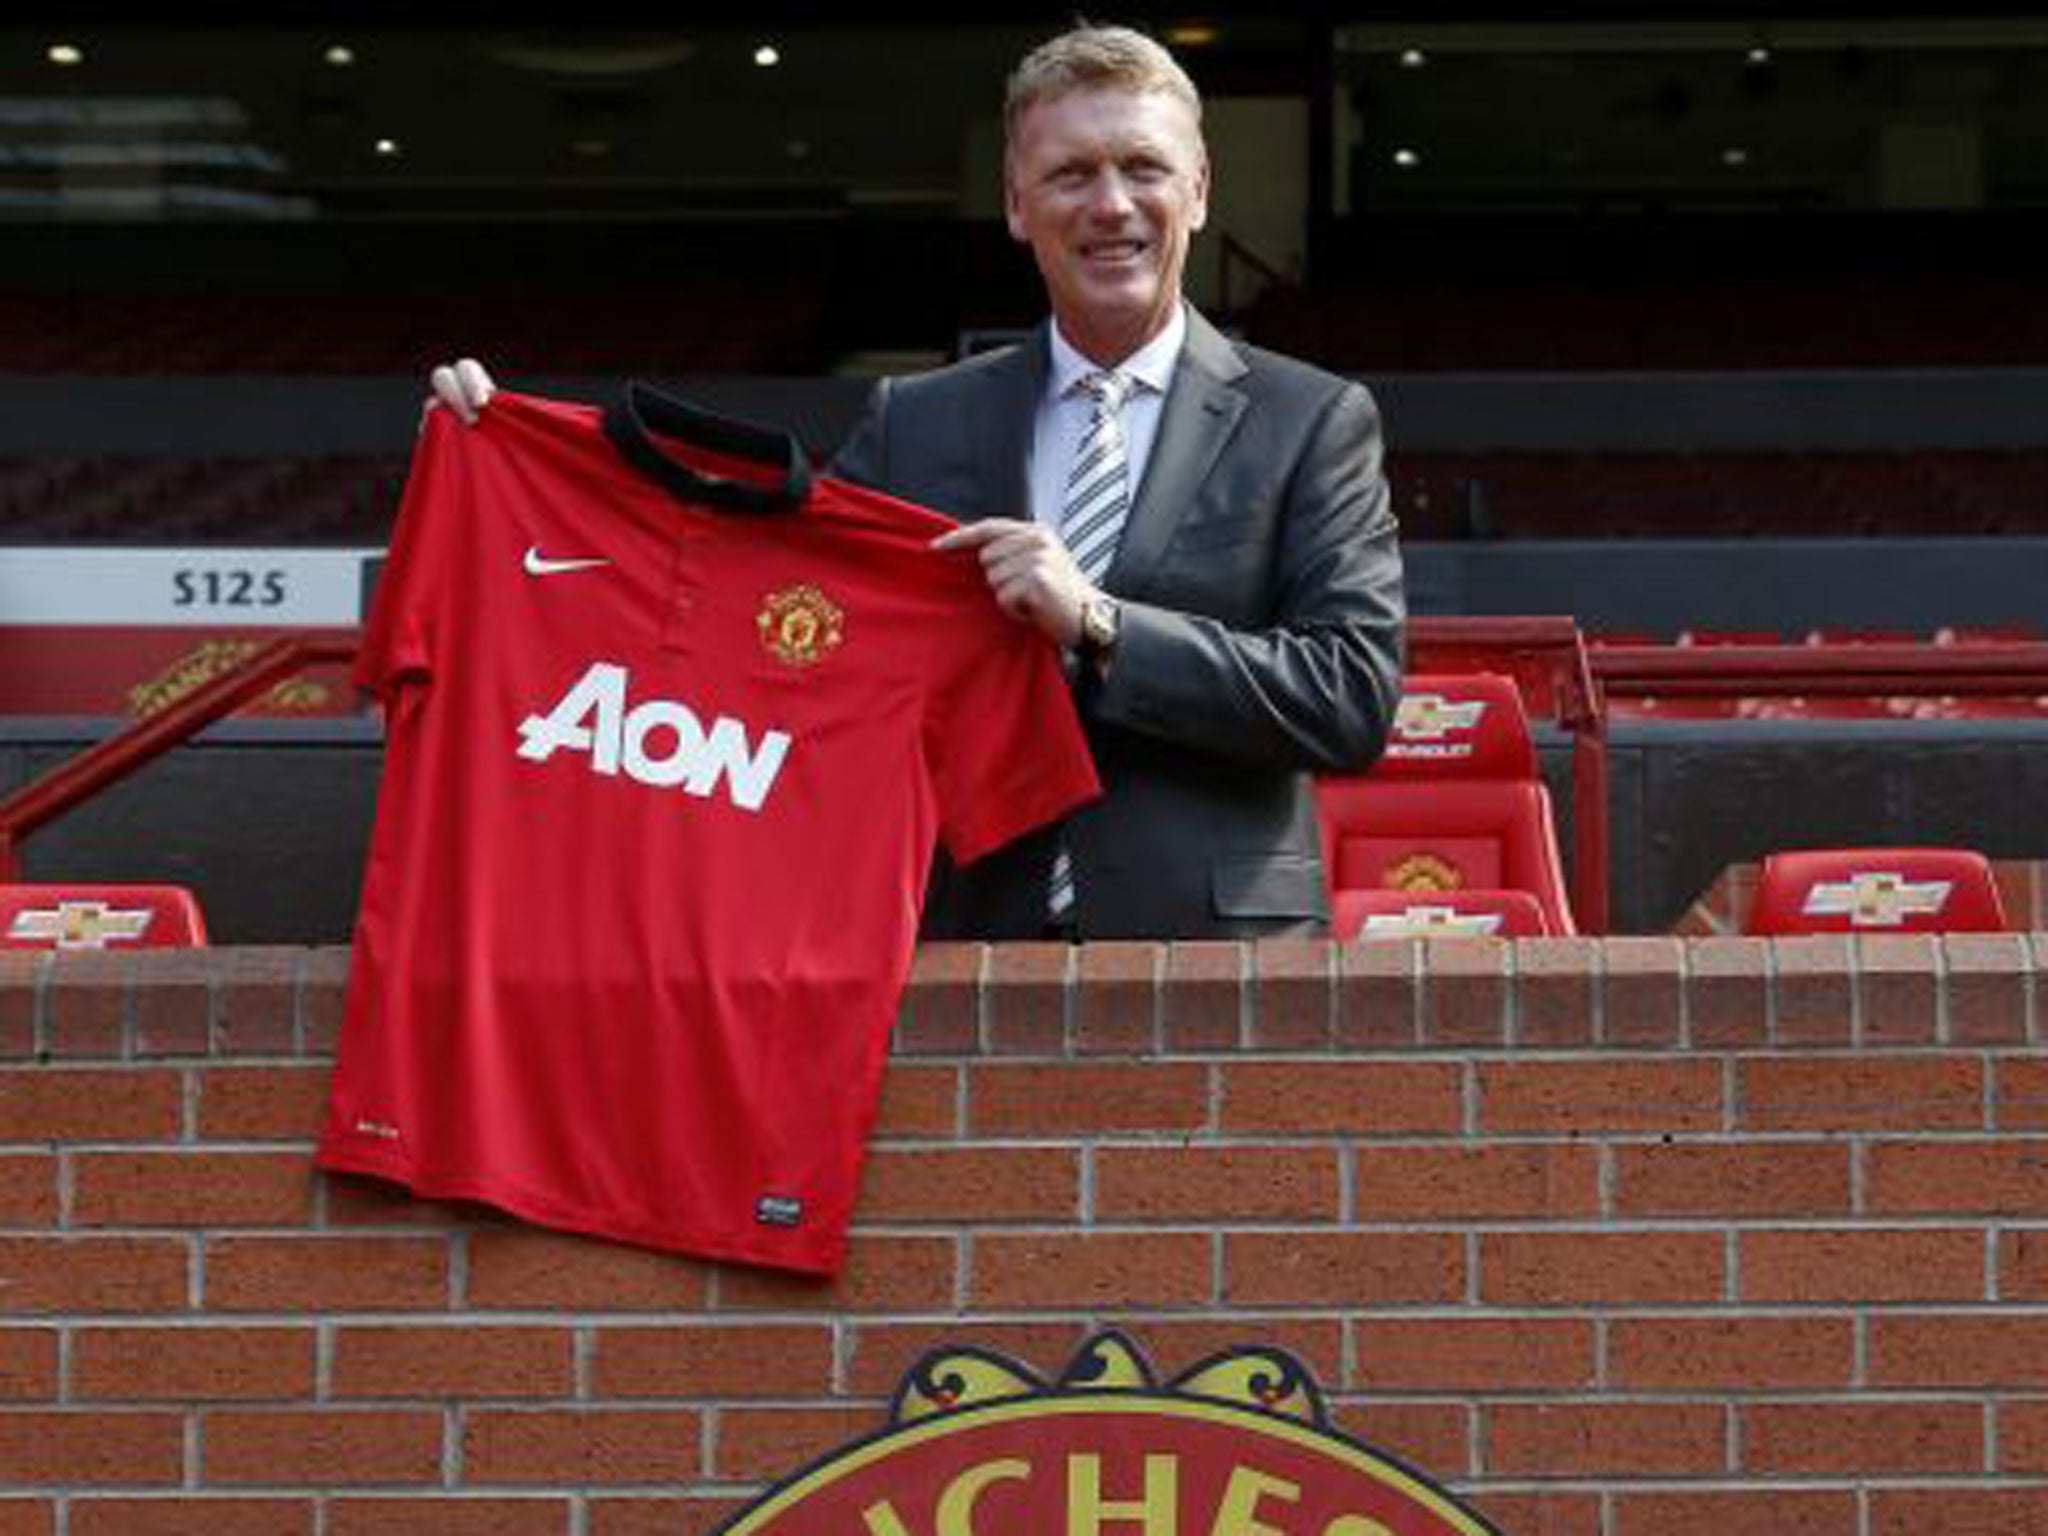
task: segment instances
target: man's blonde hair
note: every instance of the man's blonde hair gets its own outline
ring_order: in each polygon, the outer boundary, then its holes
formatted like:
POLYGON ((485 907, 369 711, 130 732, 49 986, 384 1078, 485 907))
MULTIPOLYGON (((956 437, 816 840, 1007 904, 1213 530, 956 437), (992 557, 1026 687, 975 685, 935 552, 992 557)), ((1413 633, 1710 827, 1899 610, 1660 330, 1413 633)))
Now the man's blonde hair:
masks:
POLYGON ((1192 80, 1164 46, 1132 28, 1083 25, 1059 35, 1033 49, 1015 68, 1007 83, 1004 114, 1006 144, 1014 144, 1018 123, 1033 106, 1078 90, 1106 86, 1138 92, 1161 92, 1182 101, 1190 110, 1199 135, 1202 102, 1192 80))

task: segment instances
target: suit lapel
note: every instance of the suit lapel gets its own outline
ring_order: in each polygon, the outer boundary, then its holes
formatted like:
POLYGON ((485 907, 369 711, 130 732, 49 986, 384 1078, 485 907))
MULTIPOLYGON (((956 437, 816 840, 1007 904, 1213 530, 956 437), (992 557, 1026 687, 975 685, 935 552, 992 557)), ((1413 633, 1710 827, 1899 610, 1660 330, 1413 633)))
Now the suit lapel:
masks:
POLYGON ((1248 369, 1231 344, 1191 307, 1187 334, 1163 408, 1151 454, 1116 554, 1103 582, 1109 592, 1139 596, 1240 418, 1248 402, 1235 383, 1248 369))
POLYGON ((991 478, 995 501, 974 508, 971 522, 994 516, 1030 519, 1029 459, 1039 401, 1049 363, 1047 329, 1043 325, 1007 355, 991 363, 980 378, 985 398, 975 420, 977 462, 1000 468, 1000 476, 991 478))

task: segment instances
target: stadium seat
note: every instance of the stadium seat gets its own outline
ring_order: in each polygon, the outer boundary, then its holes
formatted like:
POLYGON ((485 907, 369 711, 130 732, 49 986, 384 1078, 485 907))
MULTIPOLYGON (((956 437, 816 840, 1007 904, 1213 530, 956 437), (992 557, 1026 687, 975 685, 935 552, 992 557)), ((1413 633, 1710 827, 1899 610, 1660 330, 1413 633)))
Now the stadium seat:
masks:
POLYGON ((1975 851, 1937 848, 1861 848, 1784 852, 1765 859, 1744 931, 1756 935, 1868 932, 1999 932, 2007 929, 2003 906, 1987 860, 1975 851))
POLYGON ((1334 906, 1349 891, 1391 890, 1418 897, 1461 891, 1521 891, 1532 897, 1552 934, 1574 935, 1549 795, 1540 777, 1531 731, 1514 682, 1503 676, 1476 674, 1409 677, 1386 753, 1365 775, 1326 775, 1317 782, 1325 861, 1334 906))
POLYGON ((204 947, 208 942, 200 906, 190 889, 171 885, 121 884, 0 884, 0 948, 74 950, 204 947))
POLYGON ((1478 937, 1503 938, 1551 935, 1552 929, 1535 897, 1526 891, 1464 889, 1432 893, 1381 889, 1339 891, 1333 896, 1331 933, 1337 940, 1434 939, 1478 937))

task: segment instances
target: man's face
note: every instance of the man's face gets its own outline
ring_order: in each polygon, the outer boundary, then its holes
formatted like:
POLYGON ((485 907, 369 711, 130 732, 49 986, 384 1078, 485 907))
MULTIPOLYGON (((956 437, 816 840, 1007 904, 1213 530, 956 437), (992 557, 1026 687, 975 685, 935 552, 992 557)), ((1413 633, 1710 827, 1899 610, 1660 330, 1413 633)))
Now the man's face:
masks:
POLYGON ((1189 241, 1206 220, 1209 170, 1194 115, 1187 105, 1167 93, 1106 86, 1080 89, 1032 105, 1016 126, 1007 164, 1006 204, 1009 232, 1031 247, 1062 330, 1080 351, 1104 366, 1119 362, 1159 332, 1178 304, 1189 241))

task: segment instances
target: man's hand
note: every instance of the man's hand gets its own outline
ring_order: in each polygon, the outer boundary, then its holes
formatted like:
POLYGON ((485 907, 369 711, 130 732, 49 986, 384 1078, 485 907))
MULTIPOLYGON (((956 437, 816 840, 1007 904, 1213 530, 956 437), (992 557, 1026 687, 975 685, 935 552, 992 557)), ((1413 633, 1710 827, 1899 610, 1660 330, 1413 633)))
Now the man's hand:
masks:
POLYGON ((1066 547, 1051 529, 1036 523, 1005 519, 989 519, 952 529, 931 542, 934 550, 976 550, 996 603, 1011 616, 1028 621, 1062 647, 1073 647, 1081 640, 1083 608, 1098 591, 1080 571, 1066 547))
POLYGON ((463 358, 451 364, 434 367, 429 378, 431 393, 424 409, 446 406, 466 425, 474 425, 497 389, 483 365, 473 359, 463 358))

